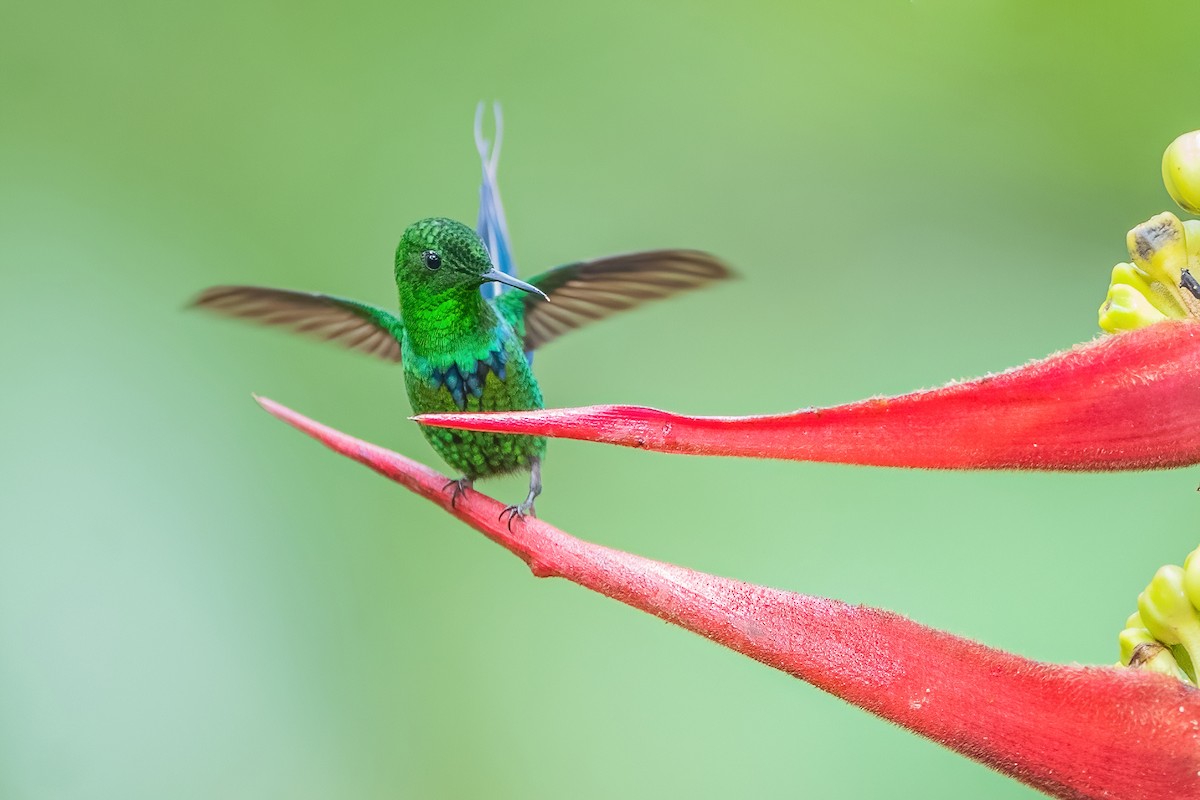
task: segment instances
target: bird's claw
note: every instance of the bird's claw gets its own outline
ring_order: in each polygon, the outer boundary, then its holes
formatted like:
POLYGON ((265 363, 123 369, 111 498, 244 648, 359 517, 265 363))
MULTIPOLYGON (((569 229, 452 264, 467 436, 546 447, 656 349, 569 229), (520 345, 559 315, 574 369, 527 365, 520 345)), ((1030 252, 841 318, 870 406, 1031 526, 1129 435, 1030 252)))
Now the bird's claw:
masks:
POLYGON ((462 476, 461 478, 450 480, 442 487, 442 492, 453 487, 451 497, 451 509, 455 508, 457 499, 471 489, 473 484, 472 480, 462 476))
POLYGON ((517 505, 508 506, 500 512, 498 519, 504 521, 507 515, 507 527, 511 533, 513 521, 518 518, 522 519, 528 516, 536 516, 533 503, 528 501, 517 505))

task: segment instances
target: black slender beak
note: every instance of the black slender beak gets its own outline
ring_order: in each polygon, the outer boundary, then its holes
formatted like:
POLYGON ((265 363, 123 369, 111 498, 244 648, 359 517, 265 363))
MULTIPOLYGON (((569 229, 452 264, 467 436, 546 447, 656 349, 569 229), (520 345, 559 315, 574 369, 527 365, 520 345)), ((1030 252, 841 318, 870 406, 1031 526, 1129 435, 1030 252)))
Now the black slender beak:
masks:
POLYGON ((548 296, 543 291, 532 285, 500 271, 494 267, 481 275, 484 282, 498 282, 526 292, 539 295, 549 302, 548 296))

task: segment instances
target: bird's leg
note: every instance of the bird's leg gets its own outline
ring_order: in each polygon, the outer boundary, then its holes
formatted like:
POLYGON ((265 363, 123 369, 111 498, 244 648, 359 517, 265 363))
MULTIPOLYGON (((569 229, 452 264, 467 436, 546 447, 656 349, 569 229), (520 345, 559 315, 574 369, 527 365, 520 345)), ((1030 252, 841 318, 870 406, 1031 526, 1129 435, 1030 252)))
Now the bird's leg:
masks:
POLYGON ((453 486, 451 500, 451 507, 454 508, 458 498, 473 487, 473 480, 465 476, 449 481, 442 487, 442 491, 445 491, 453 486))
POLYGON ((542 488, 540 473, 540 459, 534 458, 531 467, 529 491, 525 501, 518 505, 506 507, 501 513, 499 517, 502 521, 508 514, 508 525, 510 529, 514 519, 526 516, 536 516, 534 505, 536 498, 540 495, 542 488))

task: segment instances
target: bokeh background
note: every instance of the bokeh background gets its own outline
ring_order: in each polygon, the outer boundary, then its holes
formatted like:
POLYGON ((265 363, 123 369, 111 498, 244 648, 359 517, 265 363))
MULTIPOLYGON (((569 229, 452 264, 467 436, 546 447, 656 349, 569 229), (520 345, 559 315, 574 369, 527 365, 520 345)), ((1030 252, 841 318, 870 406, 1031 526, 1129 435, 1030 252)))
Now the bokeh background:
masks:
MULTIPOLYGON (((859 3, 524 3, 19 2, 0 9, 0 364, 0 798, 823 797, 1026 798, 1033 792, 761 665, 564 582, 534 580, 518 561, 436 509, 270 419, 250 399, 252 391, 433 464, 439 462, 410 422, 399 369, 326 346, 183 311, 187 298, 206 285, 233 281, 328 291, 392 305, 391 253, 406 223, 435 213, 475 220, 478 172, 470 125, 477 100, 500 98, 508 119, 500 180, 523 273, 583 257, 666 245, 710 249, 738 265, 742 281, 588 328, 546 348, 536 363, 550 405, 633 402, 698 413, 760 413, 905 391, 1009 367, 1095 336, 1097 308, 1129 227, 1171 205, 1159 181, 1159 155, 1173 136, 1200 125, 1194 79, 1196 5, 871 0, 859 3)), ((1128 475, 936 474, 788 463, 687 459, 562 441, 548 455, 540 514, 578 536, 721 575, 878 606, 1038 659, 1105 664, 1116 659, 1115 636, 1152 571, 1196 546, 1199 471, 1128 475)), ((486 487, 505 499, 522 495, 517 478, 486 487)))

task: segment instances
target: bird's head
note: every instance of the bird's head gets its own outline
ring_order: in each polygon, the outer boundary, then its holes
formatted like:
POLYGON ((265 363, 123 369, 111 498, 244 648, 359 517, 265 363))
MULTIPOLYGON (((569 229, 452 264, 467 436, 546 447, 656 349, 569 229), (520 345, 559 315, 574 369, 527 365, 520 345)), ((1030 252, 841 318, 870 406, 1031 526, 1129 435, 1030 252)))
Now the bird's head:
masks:
POLYGON ((397 248, 395 263, 395 274, 398 285, 421 288, 436 293, 458 289, 475 289, 484 283, 494 281, 545 297, 544 293, 533 286, 495 269, 482 239, 468 226, 448 218, 428 218, 412 224, 405 231, 397 248))

